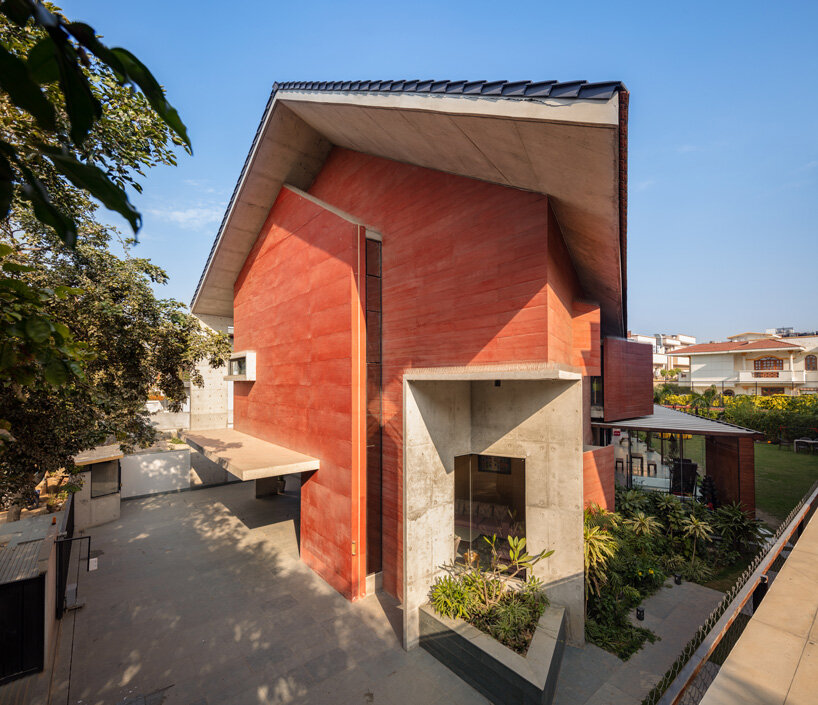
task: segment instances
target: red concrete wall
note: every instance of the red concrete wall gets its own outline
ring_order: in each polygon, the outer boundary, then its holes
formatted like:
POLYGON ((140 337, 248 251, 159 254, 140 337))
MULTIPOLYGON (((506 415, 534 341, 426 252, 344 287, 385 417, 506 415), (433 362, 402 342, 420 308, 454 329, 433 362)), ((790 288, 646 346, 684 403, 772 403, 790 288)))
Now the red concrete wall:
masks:
POLYGON ((645 343, 637 343, 620 338, 606 338, 602 345, 604 385, 604 421, 613 421, 653 414, 653 393, 652 346, 645 343))
POLYGON ((705 459, 707 475, 713 477, 718 501, 722 503, 737 501, 741 502, 745 509, 754 515, 755 509, 754 442, 750 437, 707 436, 705 445, 706 455, 705 459))
POLYGON ((601 369, 600 309, 598 305, 586 302, 574 301, 573 308, 572 331, 573 329, 572 363, 581 370, 584 376, 600 376, 601 369))
POLYGON ((588 339, 594 326, 598 326, 598 313, 575 307, 579 286, 546 197, 335 148, 310 190, 311 194, 365 222, 383 235, 382 265, 383 403, 384 428, 383 443, 383 557, 384 587, 398 596, 402 582, 401 509, 402 463, 402 376, 408 368, 512 362, 551 361, 571 365, 579 360, 572 338, 576 326, 592 367, 594 343, 588 339))
POLYGON ((587 450, 583 454, 583 475, 584 503, 586 507, 593 503, 614 512, 614 490, 615 486, 614 469, 615 460, 614 455, 614 445, 587 450))
MULTIPOLYGON (((399 596, 402 579, 402 377, 409 368, 523 362, 558 362, 587 375, 600 374, 599 307, 582 302, 582 292, 547 197, 335 148, 311 188, 311 194, 382 233, 383 519, 383 568, 385 589, 399 596)), ((235 348, 257 351, 257 382, 235 384, 235 428, 321 458, 321 469, 304 480, 302 492, 301 557, 341 593, 353 598, 363 594, 366 542, 365 422, 365 325, 362 314, 364 230, 285 189, 276 201, 235 285, 235 348)), ((614 475, 605 476, 604 453, 593 465, 597 483, 588 492, 605 500, 614 475)))
POLYGON ((548 353, 549 359, 570 364, 575 363, 574 329, 575 301, 580 294, 581 289, 559 226, 552 210, 548 208, 548 275, 547 279, 548 305, 548 353))
POLYGON ((755 483, 754 460, 754 440, 750 437, 740 437, 738 440, 739 472, 739 495, 738 500, 741 502, 745 509, 755 516, 755 483))
POLYGON ((320 470, 304 478, 301 495, 301 558, 339 591, 352 599, 363 593, 361 529, 363 448, 363 316, 360 302, 363 230, 283 188, 236 282, 234 290, 234 349, 257 351, 257 381, 234 384, 234 427, 238 430, 320 458, 320 470))

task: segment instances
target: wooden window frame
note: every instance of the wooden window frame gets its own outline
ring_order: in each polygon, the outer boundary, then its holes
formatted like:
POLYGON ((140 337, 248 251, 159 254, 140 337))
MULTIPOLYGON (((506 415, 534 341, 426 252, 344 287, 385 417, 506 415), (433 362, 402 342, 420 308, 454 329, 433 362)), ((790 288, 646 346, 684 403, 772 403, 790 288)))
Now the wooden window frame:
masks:
POLYGON ((818 358, 815 354, 810 354, 805 357, 804 362, 806 371, 818 371, 818 358))
POLYGON ((758 358, 753 360, 755 371, 768 370, 776 370, 780 371, 784 369, 784 360, 773 356, 764 356, 766 357, 758 358))

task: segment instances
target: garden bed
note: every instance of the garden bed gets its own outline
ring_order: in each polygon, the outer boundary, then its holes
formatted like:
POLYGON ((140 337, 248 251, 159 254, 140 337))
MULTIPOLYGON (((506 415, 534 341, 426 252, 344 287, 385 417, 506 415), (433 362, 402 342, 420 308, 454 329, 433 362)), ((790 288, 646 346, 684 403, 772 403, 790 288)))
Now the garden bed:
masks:
POLYGON ((626 661, 646 643, 656 641, 652 631, 633 625, 631 615, 644 599, 657 591, 671 575, 678 575, 680 579, 704 585, 742 569, 759 540, 760 525, 738 505, 725 505, 714 511, 699 502, 681 502, 671 495, 616 488, 616 513, 592 507, 585 512, 586 591, 586 639, 626 661))
POLYGON ((436 613, 429 605, 420 607, 420 646, 426 650, 496 705, 548 705, 552 702, 565 646, 565 608, 548 605, 539 620, 528 650, 524 656, 503 645, 487 634, 461 619, 444 617, 436 613))

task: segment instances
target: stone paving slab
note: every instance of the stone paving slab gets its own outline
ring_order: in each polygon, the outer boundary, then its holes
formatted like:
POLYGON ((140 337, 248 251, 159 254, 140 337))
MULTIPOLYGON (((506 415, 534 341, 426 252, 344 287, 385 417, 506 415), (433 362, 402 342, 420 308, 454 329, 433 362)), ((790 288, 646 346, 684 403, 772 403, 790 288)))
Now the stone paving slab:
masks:
POLYGON ((627 661, 623 661, 591 644, 586 644, 582 649, 566 648, 554 705, 638 705, 676 659, 684 646, 723 597, 722 593, 687 581, 678 587, 669 580, 662 589, 642 603, 645 608, 645 619, 641 623, 632 618, 634 624, 651 629, 659 638, 654 644, 648 643, 627 661))
POLYGON ((91 530, 93 547, 100 551, 98 571, 80 574, 79 596, 87 605, 63 620, 63 654, 58 665, 55 705, 238 705, 293 704, 382 705, 480 705, 488 702, 423 650, 405 652, 394 629, 396 602, 381 594, 351 604, 299 561, 297 537, 298 497, 291 484, 283 496, 255 499, 252 482, 122 502, 121 519, 91 530), (70 680, 59 672, 70 661, 70 680))
MULTIPOLYGON (((118 520, 91 530, 93 549, 100 551, 98 571, 80 574, 79 596, 87 605, 64 619, 51 705, 153 705, 164 697, 163 705, 308 705, 480 705, 489 702, 422 649, 405 652, 400 645, 398 606, 391 597, 378 594, 351 604, 298 560, 298 495, 291 485, 283 496, 255 499, 251 482, 127 501, 118 520)), ((646 622, 662 639, 624 662, 592 645, 566 649, 555 699, 556 705, 638 705, 722 595, 688 583, 662 590, 646 602, 646 622)))

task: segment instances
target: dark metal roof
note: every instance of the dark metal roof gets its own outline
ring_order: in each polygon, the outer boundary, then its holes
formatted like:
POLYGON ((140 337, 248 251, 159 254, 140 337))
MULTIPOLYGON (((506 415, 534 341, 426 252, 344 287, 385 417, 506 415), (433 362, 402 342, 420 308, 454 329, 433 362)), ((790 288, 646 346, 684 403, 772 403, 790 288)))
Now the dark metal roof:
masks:
POLYGON ((524 81, 406 80, 370 80, 366 81, 296 81, 273 84, 273 95, 280 90, 328 92, 377 93, 398 93, 460 95, 523 99, 542 98, 553 98, 587 100, 608 100, 619 90, 624 87, 620 81, 591 83, 584 81, 559 82, 555 80, 543 81, 524 81))
POLYGON ((626 86, 620 81, 590 83, 584 80, 564 82, 554 80, 542 81, 498 81, 402 80, 372 81, 294 81, 274 84, 244 163, 191 300, 191 308, 201 288, 210 263, 214 255, 222 232, 240 187, 242 179, 261 134, 265 119, 278 91, 298 90, 320 92, 441 94, 455 96, 471 96, 478 95, 505 99, 532 100, 548 98, 607 101, 626 86))
POLYGON ((701 417, 655 404, 653 414, 646 416, 608 422, 591 422, 595 427, 667 432, 673 432, 700 435, 761 436, 759 432, 730 423, 701 417))
POLYGON ((57 532, 60 522, 64 516, 64 511, 54 514, 44 514, 26 517, 17 521, 0 524, 0 584, 35 577, 45 568, 40 562, 40 552, 44 545, 44 541, 57 532))
POLYGON ((40 574, 38 563, 40 549, 43 543, 43 539, 37 539, 21 543, 0 547, 0 585, 34 577, 40 574))

